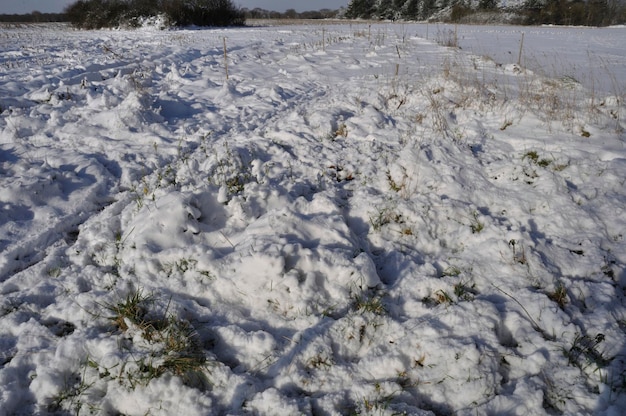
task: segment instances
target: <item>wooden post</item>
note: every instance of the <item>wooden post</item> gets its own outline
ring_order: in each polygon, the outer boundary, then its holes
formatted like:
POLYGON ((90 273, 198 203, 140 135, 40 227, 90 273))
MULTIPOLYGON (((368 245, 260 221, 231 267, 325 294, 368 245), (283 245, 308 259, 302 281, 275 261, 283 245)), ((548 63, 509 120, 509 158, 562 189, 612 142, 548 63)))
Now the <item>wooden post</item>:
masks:
POLYGON ((523 48, 524 38, 524 32, 522 32, 522 35, 521 40, 519 53, 518 57, 518 61, 517 63, 521 68, 521 61, 523 48))

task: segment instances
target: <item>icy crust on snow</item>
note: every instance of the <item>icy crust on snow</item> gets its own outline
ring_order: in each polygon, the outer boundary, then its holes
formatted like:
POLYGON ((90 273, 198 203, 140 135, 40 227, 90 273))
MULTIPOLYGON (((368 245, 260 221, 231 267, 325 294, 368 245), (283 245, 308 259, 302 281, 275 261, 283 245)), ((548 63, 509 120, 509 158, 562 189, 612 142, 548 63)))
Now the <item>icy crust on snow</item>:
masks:
POLYGON ((521 28, 349 24, 215 30, 77 32, 57 25, 0 30, 0 387, 0 414, 277 414, 459 414, 618 414, 626 404, 625 220, 624 78, 625 56, 610 46, 624 43, 625 29, 527 28, 524 66, 511 51, 521 28), (544 48, 559 49, 572 71, 588 68, 591 60, 619 62, 587 77, 551 72, 536 34, 546 34, 544 48), (585 56, 570 51, 572 38, 601 46, 585 56), (463 49, 443 47, 454 29, 463 49), (226 36, 229 76, 226 80, 223 44, 226 36))

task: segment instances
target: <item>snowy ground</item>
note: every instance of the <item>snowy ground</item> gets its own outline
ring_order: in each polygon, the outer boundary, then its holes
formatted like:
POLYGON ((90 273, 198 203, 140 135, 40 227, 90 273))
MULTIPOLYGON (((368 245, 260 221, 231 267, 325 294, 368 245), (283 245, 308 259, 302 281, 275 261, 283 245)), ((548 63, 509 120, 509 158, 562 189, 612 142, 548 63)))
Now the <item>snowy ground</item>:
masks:
POLYGON ((625 109, 626 49, 626 28, 592 29, 474 27, 348 24, 219 30, 78 32, 56 25, 1 29, 0 45, 0 414, 204 415, 209 414, 370 414, 455 415, 621 414, 626 405, 626 188, 625 109), (521 67, 517 65, 522 30, 527 30, 521 67), (454 32, 462 49, 445 47, 454 32), (224 59, 224 37, 228 51, 228 81, 224 59))

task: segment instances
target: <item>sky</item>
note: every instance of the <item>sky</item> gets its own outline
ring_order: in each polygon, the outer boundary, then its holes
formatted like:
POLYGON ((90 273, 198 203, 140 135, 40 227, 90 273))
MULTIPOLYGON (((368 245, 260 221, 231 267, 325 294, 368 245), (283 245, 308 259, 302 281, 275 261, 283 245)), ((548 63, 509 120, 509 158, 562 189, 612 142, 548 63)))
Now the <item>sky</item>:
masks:
MULTIPOLYGON (((239 7, 252 9, 257 7, 269 10, 284 12, 287 9, 293 8, 299 12, 310 10, 318 10, 326 8, 333 9, 337 9, 348 4, 350 0, 318 0, 314 1, 308 0, 234 0, 234 3, 239 7)), ((0 0, 0 14, 25 13, 29 13, 36 10, 42 12, 61 12, 66 6, 75 2, 75 0, 0 0)))

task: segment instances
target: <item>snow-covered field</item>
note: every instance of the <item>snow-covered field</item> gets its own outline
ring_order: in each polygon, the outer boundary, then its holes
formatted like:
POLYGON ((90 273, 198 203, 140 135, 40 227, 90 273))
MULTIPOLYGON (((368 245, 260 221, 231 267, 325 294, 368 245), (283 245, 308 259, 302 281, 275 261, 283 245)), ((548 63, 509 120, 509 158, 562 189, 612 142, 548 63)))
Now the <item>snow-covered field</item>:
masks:
POLYGON ((0 29, 0 414, 161 415, 258 414, 493 415, 585 414, 620 415, 626 407, 626 132, 626 29, 527 28, 344 24, 210 30, 78 32, 56 25, 0 29), (445 47, 455 33, 461 49, 445 47), (519 67, 521 30, 527 31, 519 67))

